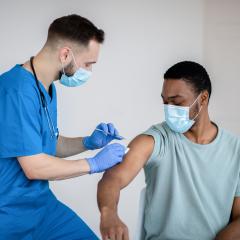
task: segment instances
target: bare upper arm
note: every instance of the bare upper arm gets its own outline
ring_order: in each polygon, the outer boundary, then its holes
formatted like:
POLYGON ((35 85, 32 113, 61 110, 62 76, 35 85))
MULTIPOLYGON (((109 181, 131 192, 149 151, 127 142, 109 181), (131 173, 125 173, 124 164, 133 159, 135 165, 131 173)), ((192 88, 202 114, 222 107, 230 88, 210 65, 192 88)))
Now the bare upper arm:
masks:
POLYGON ((231 220, 233 221, 238 218, 240 218, 240 197, 235 197, 234 200, 232 210, 231 216, 231 220))
POLYGON ((111 169, 105 172, 104 177, 103 175, 102 181, 107 180, 112 180, 114 179, 119 181, 120 183, 121 188, 123 188, 129 184, 135 177, 143 167, 146 163, 150 156, 153 150, 154 146, 154 141, 153 137, 146 135, 140 135, 133 139, 129 145, 130 150, 128 152, 125 156, 122 162, 111 169))

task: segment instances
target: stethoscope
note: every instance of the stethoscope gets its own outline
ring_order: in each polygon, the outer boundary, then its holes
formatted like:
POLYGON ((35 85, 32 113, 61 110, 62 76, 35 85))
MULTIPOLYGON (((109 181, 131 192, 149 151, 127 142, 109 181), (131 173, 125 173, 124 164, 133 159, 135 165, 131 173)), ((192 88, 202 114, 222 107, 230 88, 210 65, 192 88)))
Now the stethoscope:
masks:
POLYGON ((49 113, 45 97, 40 87, 39 82, 37 78, 37 77, 33 63, 33 61, 34 57, 31 57, 30 60, 30 65, 32 69, 34 76, 37 87, 39 91, 42 105, 45 112, 49 128, 51 133, 51 134, 52 139, 54 136, 57 137, 58 137, 58 133, 57 129, 55 129, 53 122, 49 113))

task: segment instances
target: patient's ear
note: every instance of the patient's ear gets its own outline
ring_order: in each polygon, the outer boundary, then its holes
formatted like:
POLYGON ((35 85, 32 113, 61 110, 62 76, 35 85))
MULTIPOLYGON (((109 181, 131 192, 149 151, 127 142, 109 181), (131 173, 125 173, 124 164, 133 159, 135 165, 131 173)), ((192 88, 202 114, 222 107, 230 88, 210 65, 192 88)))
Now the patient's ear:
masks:
POLYGON ((209 94, 207 90, 204 90, 201 95, 201 105, 203 106, 207 106, 209 101, 209 94))

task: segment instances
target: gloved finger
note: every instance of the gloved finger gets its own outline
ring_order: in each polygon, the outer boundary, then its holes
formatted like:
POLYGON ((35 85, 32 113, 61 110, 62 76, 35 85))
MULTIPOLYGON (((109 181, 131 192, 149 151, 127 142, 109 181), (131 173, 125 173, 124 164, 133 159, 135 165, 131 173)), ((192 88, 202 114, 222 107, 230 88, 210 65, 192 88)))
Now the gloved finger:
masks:
POLYGON ((119 135, 116 136, 115 134, 114 139, 121 140, 123 140, 125 138, 119 135))
POLYGON ((119 143, 111 143, 113 144, 109 144, 108 147, 110 148, 114 148, 116 150, 125 151, 126 147, 123 145, 119 143))
POLYGON ((121 156, 118 161, 117 160, 116 165, 122 163, 123 159, 121 156))
POLYGON ((124 158, 124 154, 122 153, 118 153, 118 162, 122 162, 124 158))
POLYGON ((120 147, 115 151, 122 155, 124 155, 126 150, 126 147, 123 146, 123 147, 120 148, 120 147))
POLYGON ((113 148, 111 154, 112 157, 116 157, 114 158, 117 159, 118 162, 121 162, 122 161, 125 154, 125 150, 124 150, 121 148, 113 148))
POLYGON ((98 125, 97 128, 98 129, 103 130, 106 135, 108 134, 108 127, 106 123, 102 123, 98 125))
POLYGON ((123 157, 125 155, 125 151, 126 150, 118 149, 114 151, 114 155, 115 154, 119 157, 123 157))
POLYGON ((114 136, 115 130, 115 128, 113 124, 111 123, 109 123, 107 124, 108 128, 108 132, 109 132, 111 136, 114 136))
POLYGON ((121 137, 117 129, 115 127, 114 132, 114 139, 121 140, 123 139, 122 135, 121 137))
POLYGON ((117 129, 115 127, 114 132, 114 136, 119 136, 119 133, 117 129))
POLYGON ((119 149, 116 153, 117 157, 118 155, 119 161, 120 162, 122 162, 125 155, 125 151, 120 151, 119 149))

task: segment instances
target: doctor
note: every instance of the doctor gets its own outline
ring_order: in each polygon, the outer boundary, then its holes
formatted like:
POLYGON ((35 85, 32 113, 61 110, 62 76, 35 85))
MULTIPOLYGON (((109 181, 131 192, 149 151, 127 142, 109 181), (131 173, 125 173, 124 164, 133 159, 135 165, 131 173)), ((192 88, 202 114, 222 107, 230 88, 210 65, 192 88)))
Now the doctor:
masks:
MULTIPOLYGON (((87 82, 92 72, 92 65, 97 62, 100 46, 104 39, 104 32, 96 27, 89 20, 77 15, 69 15, 55 20, 50 26, 46 43, 40 52, 22 65, 17 65, 0 76, 0 186, 0 240, 7 240, 55 239, 62 240, 85 239, 94 240, 98 238, 83 221, 80 217, 65 205, 57 200, 49 188, 48 180, 59 180, 76 177, 86 174, 102 172, 121 162, 125 151, 125 147, 117 143, 108 145, 114 139, 121 140, 122 138, 113 124, 100 123, 92 134, 86 137, 72 138, 63 137, 58 134, 57 121, 57 109, 56 90, 53 82, 59 79, 62 84, 69 87, 79 86, 87 82), (99 149, 104 148, 95 156, 87 159, 71 160, 65 160, 64 158, 89 150, 99 149)), ((83 106, 87 103, 79 103, 83 106)))

